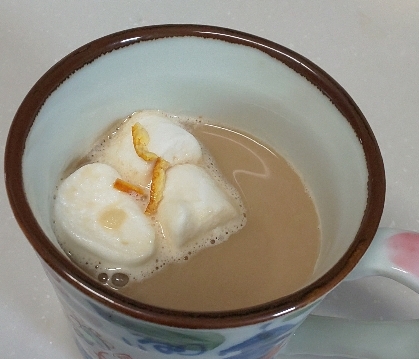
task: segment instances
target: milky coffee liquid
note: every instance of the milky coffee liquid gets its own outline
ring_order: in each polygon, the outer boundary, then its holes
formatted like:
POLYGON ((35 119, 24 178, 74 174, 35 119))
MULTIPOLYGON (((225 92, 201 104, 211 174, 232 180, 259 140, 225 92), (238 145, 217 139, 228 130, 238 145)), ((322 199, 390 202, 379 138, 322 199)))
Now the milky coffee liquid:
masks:
POLYGON ((210 152, 216 162, 218 167, 229 182, 238 189, 246 208, 247 222, 246 226, 223 243, 203 250, 183 262, 169 265, 149 278, 139 282, 133 281, 118 291, 141 302, 172 309, 199 311, 216 311, 242 308, 268 302, 296 291, 306 284, 313 272, 320 248, 320 234, 318 216, 313 202, 300 178, 293 168, 283 158, 249 137, 233 131, 210 125, 199 125, 192 132, 210 152))

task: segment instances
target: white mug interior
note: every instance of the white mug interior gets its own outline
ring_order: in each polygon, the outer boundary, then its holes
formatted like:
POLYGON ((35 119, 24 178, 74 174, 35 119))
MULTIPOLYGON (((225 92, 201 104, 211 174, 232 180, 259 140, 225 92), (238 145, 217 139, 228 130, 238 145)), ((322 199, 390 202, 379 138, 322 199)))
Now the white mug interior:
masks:
POLYGON ((351 245, 361 223, 367 203, 368 172, 362 145, 348 121, 322 92, 305 78, 276 59, 252 47, 214 39, 194 37, 170 37, 136 43, 107 53, 73 73, 49 96, 39 112, 27 138, 23 161, 23 172, 26 195, 35 217, 43 230, 59 249, 52 226, 52 202, 56 186, 64 170, 74 159, 87 153, 95 139, 114 122, 142 109, 156 109, 179 115, 203 116, 213 122, 246 132, 265 143, 287 159, 301 175, 312 195, 318 211, 322 236, 321 251, 312 281, 318 279, 337 263, 351 245))

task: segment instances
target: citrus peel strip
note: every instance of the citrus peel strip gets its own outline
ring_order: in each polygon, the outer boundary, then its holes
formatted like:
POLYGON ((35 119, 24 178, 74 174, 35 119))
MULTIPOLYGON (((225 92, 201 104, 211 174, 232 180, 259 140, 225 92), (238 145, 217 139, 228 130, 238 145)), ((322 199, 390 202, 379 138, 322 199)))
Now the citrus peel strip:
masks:
POLYGON ((170 163, 160 157, 158 157, 153 168, 151 185, 149 202, 145 211, 146 214, 150 215, 154 214, 157 210, 159 204, 163 197, 163 192, 165 184, 166 178, 166 170, 170 167, 170 163))
POLYGON ((156 154, 147 150, 147 146, 149 142, 149 136, 146 130, 137 122, 132 127, 132 135, 134 148, 138 156, 146 161, 152 161, 157 159, 158 157, 156 154))
POLYGON ((114 183, 113 186, 117 190, 131 194, 136 194, 141 196, 146 195, 144 191, 141 187, 134 185, 119 178, 117 178, 114 183))

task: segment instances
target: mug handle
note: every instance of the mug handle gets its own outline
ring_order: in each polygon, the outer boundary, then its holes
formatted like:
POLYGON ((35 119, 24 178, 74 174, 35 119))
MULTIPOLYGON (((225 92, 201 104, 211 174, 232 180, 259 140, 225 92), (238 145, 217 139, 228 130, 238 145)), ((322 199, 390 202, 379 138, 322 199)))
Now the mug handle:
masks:
MULTIPOLYGON (((292 355, 339 356, 362 359, 370 358, 385 359, 412 359, 419 358, 419 320, 393 321, 362 321, 313 315, 309 315, 293 336, 281 354, 292 355)), ((366 253, 351 273, 345 280, 353 280, 369 276, 383 276, 393 279, 419 293, 419 233, 387 228, 380 228, 366 253)))

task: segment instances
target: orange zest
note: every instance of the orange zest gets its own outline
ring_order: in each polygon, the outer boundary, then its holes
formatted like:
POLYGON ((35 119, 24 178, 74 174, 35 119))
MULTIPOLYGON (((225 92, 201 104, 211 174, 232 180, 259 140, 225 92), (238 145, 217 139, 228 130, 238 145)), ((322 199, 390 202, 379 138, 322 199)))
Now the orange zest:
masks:
POLYGON ((163 192, 165 184, 166 178, 166 171, 170 165, 167 161, 160 157, 158 157, 153 168, 151 185, 149 202, 145 211, 146 214, 151 215, 156 213, 159 204, 163 197, 163 192))
POLYGON ((163 197, 163 193, 166 179, 166 171, 169 167, 170 163, 155 154, 155 153, 148 151, 147 147, 150 139, 147 130, 138 122, 132 126, 132 134, 134 149, 139 157, 148 162, 155 161, 152 173, 152 177, 150 191, 149 201, 144 214, 151 215, 156 213, 159 204, 163 197))
POLYGON ((145 193, 143 189, 141 187, 134 185, 119 178, 117 178, 112 186, 116 189, 120 191, 125 192, 129 194, 135 194, 143 196, 145 193))
POLYGON ((158 156, 154 153, 147 150, 147 146, 149 142, 149 136, 146 130, 137 122, 132 127, 132 135, 134 148, 138 156, 147 161, 151 161, 156 160, 158 156))

